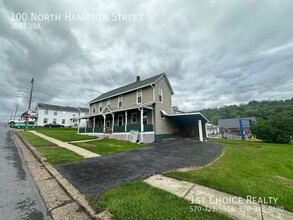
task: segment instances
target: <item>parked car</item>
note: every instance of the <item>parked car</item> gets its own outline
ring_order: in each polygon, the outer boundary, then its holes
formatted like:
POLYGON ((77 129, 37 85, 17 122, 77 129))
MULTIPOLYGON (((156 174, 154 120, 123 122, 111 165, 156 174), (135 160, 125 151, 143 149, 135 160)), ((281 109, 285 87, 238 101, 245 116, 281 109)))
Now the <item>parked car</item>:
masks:
POLYGON ((62 125, 61 125, 57 123, 48 123, 50 124, 45 124, 44 127, 61 127, 62 128, 66 126, 62 125))
MULTIPOLYGON (((16 123, 11 127, 16 128, 25 128, 26 124, 24 123, 16 123)), ((34 127, 34 124, 32 124, 28 123, 28 127, 34 127)))

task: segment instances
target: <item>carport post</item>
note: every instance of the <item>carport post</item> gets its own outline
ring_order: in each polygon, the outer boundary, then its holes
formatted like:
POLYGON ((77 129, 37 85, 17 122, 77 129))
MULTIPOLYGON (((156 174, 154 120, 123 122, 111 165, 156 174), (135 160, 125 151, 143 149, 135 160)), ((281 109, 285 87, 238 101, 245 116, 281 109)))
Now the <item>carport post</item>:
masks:
POLYGON ((199 138, 200 141, 203 142, 203 135, 202 124, 201 120, 198 120, 198 124, 199 138))

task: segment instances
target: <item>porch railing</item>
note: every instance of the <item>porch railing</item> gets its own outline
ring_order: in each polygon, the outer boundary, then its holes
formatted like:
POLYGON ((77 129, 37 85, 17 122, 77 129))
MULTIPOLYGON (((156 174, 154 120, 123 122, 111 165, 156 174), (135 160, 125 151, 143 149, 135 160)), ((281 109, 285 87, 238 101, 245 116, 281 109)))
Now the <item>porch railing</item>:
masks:
MULTIPOLYGON (((93 128, 81 128, 79 129, 79 133, 103 133, 103 128, 101 127, 94 127, 94 131, 93 128)), ((130 124, 132 125, 127 125, 127 127, 126 132, 130 132, 130 130, 138 130, 140 133, 141 129, 141 125, 139 124, 130 124)), ((114 133, 125 132, 125 126, 115 126, 114 125, 113 130, 114 133)), ((147 132, 154 131, 153 128, 153 124, 145 124, 144 127, 144 131, 147 132)))

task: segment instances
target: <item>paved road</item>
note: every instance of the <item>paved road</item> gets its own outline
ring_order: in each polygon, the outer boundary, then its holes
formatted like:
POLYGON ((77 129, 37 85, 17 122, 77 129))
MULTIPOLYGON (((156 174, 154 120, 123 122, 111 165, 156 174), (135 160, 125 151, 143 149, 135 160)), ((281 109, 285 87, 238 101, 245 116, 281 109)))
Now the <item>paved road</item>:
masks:
POLYGON ((118 153, 107 156, 87 159, 83 161, 69 164, 60 165, 56 167, 61 174, 82 193, 89 193, 97 198, 108 189, 123 183, 133 180, 142 180, 147 178, 150 176, 172 169, 204 165, 212 161, 222 152, 223 148, 215 145, 204 143, 189 139, 173 139, 151 144, 147 147, 141 148, 126 152, 118 153))
POLYGON ((19 150, 16 146, 12 138, 11 133, 12 131, 4 127, 4 125, 0 123, 0 219, 11 220, 23 219, 36 220, 47 219, 51 219, 47 213, 47 210, 29 173, 25 163, 19 150))

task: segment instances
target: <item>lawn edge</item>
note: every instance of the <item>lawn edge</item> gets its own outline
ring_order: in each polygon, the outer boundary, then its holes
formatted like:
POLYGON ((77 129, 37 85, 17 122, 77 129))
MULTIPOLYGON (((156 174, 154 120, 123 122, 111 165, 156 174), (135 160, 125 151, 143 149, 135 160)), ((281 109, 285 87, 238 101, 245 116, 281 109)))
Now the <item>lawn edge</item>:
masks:
POLYGON ((100 213, 97 213, 91 206, 87 200, 86 201, 85 195, 80 192, 61 175, 52 165, 48 163, 47 159, 39 154, 35 148, 29 143, 20 135, 16 132, 13 132, 13 136, 14 140, 17 136, 24 144, 36 157, 44 166, 47 171, 53 176, 60 185, 68 194, 68 195, 82 207, 83 207, 88 214, 94 219, 110 219, 112 218, 112 214, 108 211, 106 210, 100 213))

